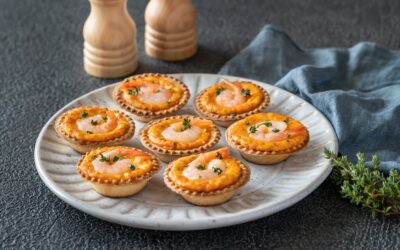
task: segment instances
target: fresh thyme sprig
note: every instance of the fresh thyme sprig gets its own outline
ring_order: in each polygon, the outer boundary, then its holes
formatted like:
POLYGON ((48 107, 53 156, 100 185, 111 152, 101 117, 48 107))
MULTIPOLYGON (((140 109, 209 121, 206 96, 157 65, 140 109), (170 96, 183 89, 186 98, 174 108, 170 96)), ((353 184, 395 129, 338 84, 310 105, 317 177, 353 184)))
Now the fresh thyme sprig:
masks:
POLYGON ((331 177, 341 188, 340 192, 344 198, 350 199, 350 202, 370 209, 373 217, 376 217, 377 214, 382 214, 386 216, 400 214, 400 176, 399 171, 392 169, 387 177, 379 170, 379 159, 377 155, 372 156, 372 167, 366 167, 365 162, 365 157, 364 153, 357 153, 357 159, 358 159, 356 164, 351 163, 346 156, 337 156, 332 152, 325 148, 324 153, 325 158, 330 159, 333 165, 331 177))

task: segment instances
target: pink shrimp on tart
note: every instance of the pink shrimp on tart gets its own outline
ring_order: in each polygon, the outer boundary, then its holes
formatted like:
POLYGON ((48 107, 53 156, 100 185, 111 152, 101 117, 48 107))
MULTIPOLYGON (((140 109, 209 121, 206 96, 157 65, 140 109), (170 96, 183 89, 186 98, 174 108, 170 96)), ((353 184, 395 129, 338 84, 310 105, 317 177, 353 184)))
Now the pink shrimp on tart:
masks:
POLYGON ((96 106, 90 107, 80 107, 72 109, 60 115, 56 120, 55 125, 55 129, 58 135, 67 141, 70 146, 77 151, 83 153, 99 147, 115 145, 121 144, 127 141, 134 135, 135 125, 132 119, 123 112, 96 106))
POLYGON ((187 201, 193 204, 203 206, 215 205, 223 203, 229 200, 239 188, 246 184, 250 177, 250 168, 242 162, 230 156, 228 148, 224 147, 217 150, 195 155, 182 157, 170 163, 164 172, 164 181, 169 188, 174 192, 182 196, 187 201))
POLYGON ((261 112, 269 105, 269 93, 261 87, 251 82, 232 82, 225 80, 213 85, 199 93, 196 97, 194 105, 194 109, 199 116, 212 120, 217 124, 226 127, 234 122, 243 118, 249 115, 261 112))
POLYGON ((169 162, 181 156, 204 152, 216 144, 219 140, 221 136, 220 132, 213 122, 209 120, 189 115, 183 115, 164 118, 150 122, 140 131, 140 136, 142 144, 148 149, 157 155, 162 161, 169 162))
POLYGON ((275 113, 259 113, 247 117, 231 125, 226 131, 225 136, 226 140, 231 147, 239 151, 245 159, 254 163, 261 164, 274 164, 282 161, 286 159, 292 154, 301 150, 309 143, 309 134, 307 128, 300 122, 290 117, 275 113))
POLYGON ((114 90, 114 98, 120 106, 131 113, 135 119, 146 122, 158 118, 164 117, 172 114, 180 109, 188 102, 190 95, 188 88, 182 81, 167 75, 155 74, 142 74, 129 77, 117 85, 114 90))
POLYGON ((132 195, 142 190, 150 179, 160 171, 161 165, 157 159, 150 154, 135 148, 119 146, 112 147, 106 147, 95 149, 83 156, 78 163, 77 168, 79 174, 85 179, 91 183, 96 192, 102 195, 110 197, 124 197, 132 195))

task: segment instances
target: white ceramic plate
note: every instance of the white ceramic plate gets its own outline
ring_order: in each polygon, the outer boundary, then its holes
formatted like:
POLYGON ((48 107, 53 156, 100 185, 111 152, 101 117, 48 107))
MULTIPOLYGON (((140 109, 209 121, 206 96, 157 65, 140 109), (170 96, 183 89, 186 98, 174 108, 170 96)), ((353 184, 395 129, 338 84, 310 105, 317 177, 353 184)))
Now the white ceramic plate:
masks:
MULTIPOLYGON (((214 228, 237 224, 253 220, 270 215, 291 206, 305 197, 321 184, 331 171, 329 161, 323 158, 322 151, 325 146, 337 153, 338 147, 337 139, 333 129, 328 121, 320 112, 307 102, 288 92, 268 84, 250 80, 264 87, 270 93, 271 101, 267 111, 281 113, 292 117, 302 122, 308 129, 310 133, 310 142, 306 148, 281 164, 266 166, 262 166, 248 163, 251 167, 252 173, 250 182, 239 190, 229 202, 218 206, 206 207, 199 207, 188 204, 164 185, 161 173, 151 180, 145 188, 138 194, 128 198, 107 198, 96 193, 88 182, 84 181, 77 173, 76 164, 81 155, 69 148, 65 142, 56 135, 53 126, 55 118, 68 109, 79 106, 98 105, 116 109, 121 109, 112 99, 112 90, 115 85, 106 86, 91 92, 73 101, 60 110, 46 123, 37 140, 35 147, 35 161, 37 170, 45 184, 60 198, 74 207, 98 218, 112 222, 135 227, 163 230, 190 230, 214 228)), ((189 86, 191 94, 189 104, 178 113, 192 113, 191 105, 197 93, 208 86, 223 79, 234 80, 249 80, 242 78, 209 74, 174 74, 189 86)), ((144 124, 136 121, 137 129, 134 137, 128 144, 142 149, 137 132, 144 124)), ((222 138, 216 147, 224 146, 226 142, 222 138)), ((232 155, 243 160, 238 153, 231 150, 232 155)), ((223 134, 226 130, 221 128, 223 134)))

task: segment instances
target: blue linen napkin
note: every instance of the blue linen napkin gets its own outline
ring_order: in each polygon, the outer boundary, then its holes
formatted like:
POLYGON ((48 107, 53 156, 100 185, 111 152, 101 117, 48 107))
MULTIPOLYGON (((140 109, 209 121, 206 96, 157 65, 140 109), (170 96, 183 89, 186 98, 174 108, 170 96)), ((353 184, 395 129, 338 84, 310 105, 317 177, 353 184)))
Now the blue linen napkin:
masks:
POLYGON ((309 102, 321 111, 329 119, 335 130, 339 140, 339 151, 344 155, 348 155, 349 159, 355 160, 355 154, 360 151, 365 152, 368 161, 373 154, 378 154, 380 158, 382 171, 386 172, 394 168, 400 171, 400 51, 390 51, 370 42, 362 42, 350 48, 326 48, 302 49, 284 32, 272 26, 268 25, 263 27, 251 44, 223 66, 219 73, 224 74, 245 77, 273 84, 278 87, 285 89, 299 96, 309 102))

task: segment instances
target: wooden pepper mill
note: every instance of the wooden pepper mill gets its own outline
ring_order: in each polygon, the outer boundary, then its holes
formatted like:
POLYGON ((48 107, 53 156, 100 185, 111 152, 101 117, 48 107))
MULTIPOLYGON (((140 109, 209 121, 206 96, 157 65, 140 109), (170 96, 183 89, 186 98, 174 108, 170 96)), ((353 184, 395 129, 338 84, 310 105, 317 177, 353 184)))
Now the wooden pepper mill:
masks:
POLYGON ((197 50, 196 19, 196 11, 191 0, 150 0, 150 1, 146 8, 145 15, 146 26, 145 27, 145 50, 148 55, 162 60, 173 61, 183 60, 188 58, 195 54, 197 50))
POLYGON ((116 78, 128 75, 135 71, 137 67, 136 27, 135 23, 127 11, 127 0, 89 0, 91 5, 91 11, 89 16, 84 25, 83 31, 84 41, 84 65, 85 71, 89 74, 97 77, 110 78, 116 78))

